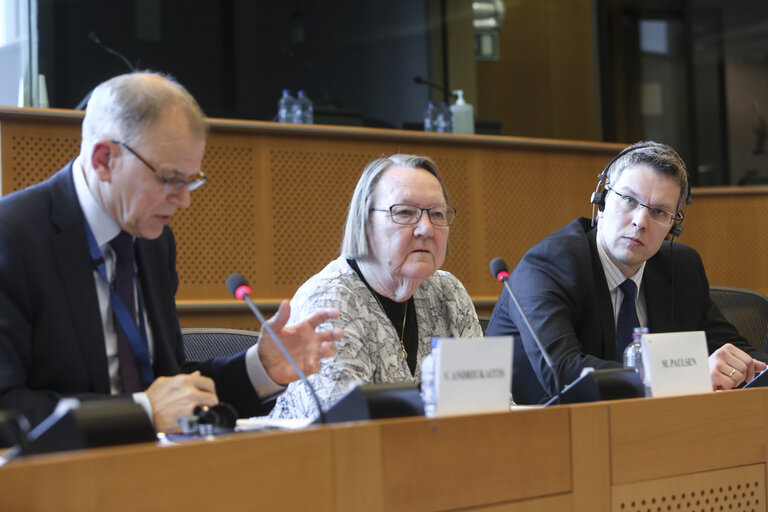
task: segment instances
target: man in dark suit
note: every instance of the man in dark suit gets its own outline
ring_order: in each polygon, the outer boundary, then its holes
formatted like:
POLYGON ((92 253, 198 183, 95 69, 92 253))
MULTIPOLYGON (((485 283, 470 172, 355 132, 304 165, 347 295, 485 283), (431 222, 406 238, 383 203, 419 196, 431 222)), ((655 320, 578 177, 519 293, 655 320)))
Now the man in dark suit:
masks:
MULTIPOLYGON (((593 202, 599 206, 597 226, 587 218, 577 219, 546 238, 526 253, 508 280, 552 360, 563 386, 577 379, 584 367, 602 368, 621 367, 624 348, 631 339, 631 329, 622 335, 621 309, 627 295, 626 313, 635 327, 646 326, 652 332, 664 332, 702 330, 706 332, 711 377, 714 389, 730 389, 742 382, 751 380, 757 370, 765 369, 768 356, 752 348, 724 318, 709 296, 709 286, 701 259, 696 251, 685 245, 665 239, 671 234, 679 236, 682 208, 688 196, 688 183, 684 162, 673 149, 663 144, 644 142, 627 148, 608 166, 604 190, 596 192, 593 202)), ((524 323, 506 291, 502 291, 486 331, 487 335, 514 335, 513 390, 514 401, 523 404, 540 403, 556 394, 554 380, 539 350, 524 323)))
MULTIPOLYGON (((85 399, 113 397, 131 398, 142 405, 152 418, 157 431, 177 431, 176 418, 191 413, 196 405, 215 405, 220 398, 236 407, 242 416, 268 413, 267 398, 297 377, 266 332, 256 347, 229 359, 220 358, 194 366, 185 363, 174 298, 178 283, 175 267, 175 242, 168 224, 176 209, 190 206, 190 193, 208 180, 200 170, 207 132, 204 115, 190 94, 172 79, 153 73, 134 73, 117 77, 97 86, 90 98, 83 123, 80 155, 48 180, 0 199, 0 408, 23 412, 34 425, 50 414, 61 396, 85 399)), ((336 353, 332 343, 342 335, 339 329, 317 334, 315 327, 338 314, 335 310, 321 310, 302 323, 286 328, 290 307, 284 302, 270 323, 307 374, 319 370, 319 359, 336 353)))

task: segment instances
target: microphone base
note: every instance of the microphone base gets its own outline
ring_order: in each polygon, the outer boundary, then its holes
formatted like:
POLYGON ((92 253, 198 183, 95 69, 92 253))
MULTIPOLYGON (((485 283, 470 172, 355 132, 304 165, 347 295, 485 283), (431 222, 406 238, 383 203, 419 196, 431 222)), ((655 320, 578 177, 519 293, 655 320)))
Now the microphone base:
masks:
MULTIPOLYGON (((424 408, 419 389, 409 384, 368 384, 355 387, 325 412, 326 423, 334 423, 356 421, 364 421, 375 419, 424 415, 424 408)), ((312 423, 316 424, 323 423, 319 418, 312 423)))
POLYGON ((558 396, 553 397, 544 405, 570 404, 609 400, 645 397, 644 385, 636 371, 630 368, 597 369, 584 374, 563 389, 558 402, 558 396))
POLYGON ((111 399, 80 402, 65 398, 73 405, 59 408, 43 422, 46 426, 40 425, 31 432, 22 450, 23 455, 36 454, 147 442, 155 442, 157 438, 151 422, 141 406, 128 399, 111 399))

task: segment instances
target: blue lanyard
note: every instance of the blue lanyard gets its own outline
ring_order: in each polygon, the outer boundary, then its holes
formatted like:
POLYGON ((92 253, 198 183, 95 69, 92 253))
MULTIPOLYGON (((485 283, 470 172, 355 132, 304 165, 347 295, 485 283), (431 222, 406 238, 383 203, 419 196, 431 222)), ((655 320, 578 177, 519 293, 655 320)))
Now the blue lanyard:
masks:
POLYGON ((138 330, 128 310, 107 277, 105 259, 86 220, 85 226, 88 242, 90 256, 98 272, 109 289, 111 303, 116 317, 129 342, 132 351, 144 386, 148 387, 154 380, 154 373, 151 365, 141 293, 137 293, 139 326, 138 330))

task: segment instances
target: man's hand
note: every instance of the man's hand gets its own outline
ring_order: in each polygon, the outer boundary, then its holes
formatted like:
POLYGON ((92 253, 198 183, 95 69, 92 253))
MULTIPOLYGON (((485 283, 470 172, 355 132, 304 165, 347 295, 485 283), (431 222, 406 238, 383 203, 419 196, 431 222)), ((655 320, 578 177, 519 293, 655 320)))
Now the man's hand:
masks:
MULTIPOLYGON (((290 307, 288 301, 284 301, 280 304, 278 312, 267 322, 304 373, 308 375, 315 373, 320 369, 320 359, 335 355, 337 351, 335 346, 332 342, 341 338, 343 329, 336 328, 323 332, 316 332, 316 328, 324 322, 339 317, 339 311, 332 308, 320 309, 315 312, 307 319, 300 323, 290 327, 285 327, 290 315, 290 307)), ((284 385, 295 380, 299 377, 264 328, 261 329, 258 353, 263 365, 269 376, 274 382, 284 385)))
POLYGON ((712 383, 715 390, 720 390, 731 389, 743 382, 749 382, 754 378, 755 374, 766 369, 766 363, 756 360, 740 349, 729 343, 721 347, 709 356, 709 364, 712 383))
POLYGON ((152 407, 154 425, 157 432, 180 432, 180 427, 176 422, 176 418, 191 414, 197 405, 206 405, 210 406, 218 404, 218 400, 215 389, 215 385, 212 379, 202 376, 198 370, 190 374, 181 374, 171 377, 158 377, 149 387, 146 392, 152 407))

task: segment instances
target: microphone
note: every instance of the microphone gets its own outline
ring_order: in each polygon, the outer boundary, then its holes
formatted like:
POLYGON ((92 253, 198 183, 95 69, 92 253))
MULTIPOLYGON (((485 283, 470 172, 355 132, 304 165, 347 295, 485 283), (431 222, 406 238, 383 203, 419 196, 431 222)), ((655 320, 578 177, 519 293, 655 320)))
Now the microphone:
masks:
POLYGON ((520 304, 517 297, 508 283, 509 273, 506 262, 502 258, 496 257, 490 263, 490 269, 492 274, 496 280, 502 282, 513 301, 517 310, 520 314, 528 330, 532 336, 547 365, 552 372, 557 391, 555 403, 561 403, 561 391, 559 378, 551 358, 545 349, 536 332, 533 328, 530 322, 520 304))
POLYGON ((88 38, 98 46, 108 53, 117 57, 122 60, 131 72, 136 71, 136 67, 129 61, 125 55, 102 43, 99 37, 95 31, 89 31, 88 38))
POLYGON ((226 280, 226 286, 230 293, 238 299, 245 301, 248 306, 270 336, 288 362, 289 362, 302 382, 306 385, 318 409, 321 423, 326 424, 326 417, 320 402, 313 388, 310 384, 306 376, 282 343, 266 320, 250 298, 251 290, 246 279, 242 274, 236 273, 231 273, 226 280))
POLYGON ((414 83, 428 86, 437 89, 443 93, 444 99, 447 103, 449 99, 456 96, 448 90, 448 88, 427 80, 422 77, 417 75, 413 79, 414 83))
MULTIPOLYGON (((136 67, 129 61, 125 55, 102 43, 99 37, 95 31, 90 31, 87 38, 90 40, 106 52, 119 58, 128 68, 132 72, 136 72, 136 67)), ((89 91, 75 107, 75 110, 83 110, 87 104, 91 96, 92 91, 89 91)))

